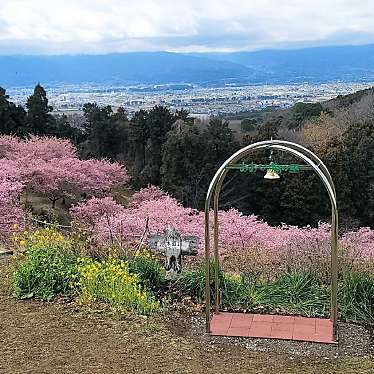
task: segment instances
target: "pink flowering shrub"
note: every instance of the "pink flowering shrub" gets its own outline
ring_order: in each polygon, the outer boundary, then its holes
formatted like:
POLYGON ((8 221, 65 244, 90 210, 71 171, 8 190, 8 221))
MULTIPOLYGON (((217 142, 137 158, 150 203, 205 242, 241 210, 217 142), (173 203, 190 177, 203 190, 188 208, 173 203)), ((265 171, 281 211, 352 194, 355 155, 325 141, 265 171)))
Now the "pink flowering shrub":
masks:
POLYGON ((12 136, 5 135, 7 136, 0 136, 0 159, 4 158, 9 159, 11 159, 12 155, 16 154, 16 152, 18 152, 20 140, 16 137, 12 136))
POLYGON ((374 231, 368 227, 361 227, 358 231, 354 232, 349 232, 344 235, 343 236, 341 241, 344 246, 352 253, 354 258, 362 258, 374 260, 374 231))
POLYGON ((97 221, 94 235, 97 242, 103 244, 108 243, 112 234, 121 243, 126 243, 133 242, 135 238, 140 237, 144 230, 147 216, 149 220, 149 231, 152 233, 162 233, 169 224, 185 235, 201 235, 202 223, 199 219, 200 217, 197 211, 189 208, 185 208, 174 199, 169 196, 165 196, 156 201, 146 200, 135 207, 130 207, 126 209, 121 213, 112 215, 109 219, 103 217, 97 221))
POLYGON ((161 199, 169 195, 158 187, 156 186, 150 185, 146 188, 143 188, 133 194, 129 202, 129 207, 137 207, 141 204, 146 201, 156 201, 161 199))
POLYGON ((93 230, 99 220, 104 217, 110 217, 116 214, 122 213, 125 210, 123 206, 115 202, 112 197, 99 198, 93 197, 87 201, 79 203, 71 208, 70 212, 72 219, 76 224, 85 229, 91 231, 93 230))
POLYGON ((18 146, 9 154, 16 159, 31 159, 49 161, 56 159, 63 158, 77 158, 77 153, 75 148, 73 144, 68 140, 64 139, 60 139, 53 137, 43 137, 33 136, 27 140, 22 140, 18 141, 18 146))
POLYGON ((22 226, 23 222, 23 211, 19 202, 19 198, 24 186, 21 181, 20 174, 15 163, 12 161, 0 159, 0 241, 6 241, 10 239, 13 225, 22 226))
MULTIPOLYGON (((272 263, 280 267, 298 263, 302 266, 310 266, 317 265, 329 273, 330 249, 330 225, 322 223, 316 228, 307 227, 303 228, 286 225, 278 227, 273 227, 253 216, 246 216, 234 209, 219 212, 219 250, 221 259, 225 262, 235 259, 239 262, 248 257, 254 262, 263 259, 270 269, 272 263)), ((114 237, 117 243, 126 244, 132 243, 143 234, 147 216, 149 220, 149 232, 154 233, 162 233, 168 225, 175 227, 182 235, 197 235, 200 239, 200 255, 204 254, 204 213, 184 207, 175 199, 164 193, 158 188, 152 186, 134 194, 127 208, 110 207, 107 217, 94 213, 90 222, 94 239, 98 244, 108 244, 114 237)), ((368 259, 374 257, 374 234, 372 230, 363 228, 356 233, 348 233, 342 239, 340 244, 342 255, 348 258, 355 258, 368 259)), ((94 203, 105 205, 105 200, 96 199, 94 203)), ((213 230, 211 230, 211 250, 213 246, 213 230)), ((213 224, 213 214, 210 214, 210 223, 213 224)), ((79 221, 79 217, 73 213, 73 218, 79 221)), ((85 211, 89 216, 91 207, 85 211)), ((84 207, 83 202, 80 209, 84 207)))

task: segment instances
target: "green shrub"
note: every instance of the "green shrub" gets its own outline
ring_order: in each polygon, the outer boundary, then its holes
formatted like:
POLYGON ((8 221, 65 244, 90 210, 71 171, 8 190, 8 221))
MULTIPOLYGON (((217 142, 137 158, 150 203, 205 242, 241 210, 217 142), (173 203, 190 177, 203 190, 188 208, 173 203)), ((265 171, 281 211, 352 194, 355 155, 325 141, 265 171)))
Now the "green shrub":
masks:
POLYGON ((371 323, 374 323, 374 275, 364 272, 348 272, 343 274, 341 281, 340 279, 339 296, 339 301, 340 311, 344 319, 356 321, 363 321, 371 323))
POLYGON ((165 277, 166 273, 164 268, 157 259, 146 252, 127 259, 128 263, 128 268, 130 272, 139 276, 139 280, 142 285, 147 288, 154 290, 154 291, 162 289, 165 285, 166 281, 165 277))
MULTIPOLYGON (((196 299, 200 302, 205 299, 205 264, 201 264, 194 269, 187 269, 182 272, 175 281, 175 285, 177 289, 180 293, 188 295, 196 299)), ((214 300, 215 296, 214 273, 214 266, 212 262, 210 265, 210 282, 211 300, 214 300)), ((224 274, 221 269, 219 272, 219 281, 221 285, 224 279, 224 274)))
POLYGON ((288 313, 302 314, 308 316, 324 316, 328 314, 329 308, 329 290, 327 286, 322 284, 314 277, 310 273, 301 271, 295 271, 283 274, 279 279, 272 283, 267 284, 265 287, 266 296, 264 302, 270 309, 280 309, 288 313))
MULTIPOLYGON (((249 281, 245 281, 242 276, 238 276, 226 274, 220 269, 219 272, 220 298, 222 306, 227 308, 236 309, 242 307, 246 307, 247 308, 258 303, 260 298, 261 290, 254 289, 253 285, 249 281)), ((183 271, 177 279, 175 284, 180 293, 189 295, 201 302, 205 299, 205 265, 200 265, 195 269, 183 271)), ((210 281, 211 301, 214 302, 215 298, 215 272, 213 263, 210 264, 210 281)))
POLYGON ((88 304, 95 301, 102 301, 108 303, 115 311, 125 311, 134 312, 147 315, 157 312, 160 308, 160 303, 154 299, 153 295, 142 287, 137 274, 132 274, 129 272, 128 263, 122 260, 117 260, 113 258, 104 261, 100 261, 88 258, 80 258, 78 261, 78 281, 76 285, 82 303, 88 304))
POLYGON ((13 275, 13 284, 17 298, 39 298, 45 300, 49 300, 59 293, 69 293, 69 284, 75 272, 75 257, 71 250, 69 243, 62 235, 47 229, 30 234, 25 232, 23 236, 20 240, 22 252, 18 257, 13 275))
MULTIPOLYGON (((236 278, 236 290, 230 293, 226 292, 226 297, 222 298, 223 306, 226 307, 236 309, 238 308, 247 310, 250 309, 254 309, 260 306, 263 307, 266 303, 266 296, 267 294, 266 285, 262 283, 259 279, 255 279, 251 277, 249 277, 245 274, 241 274, 240 277, 235 276, 234 279, 236 278)), ((225 279, 233 278, 233 276, 225 275, 225 279)), ((232 290, 232 287, 227 288, 232 290)), ((225 292, 223 289, 224 294, 225 296, 225 292)))

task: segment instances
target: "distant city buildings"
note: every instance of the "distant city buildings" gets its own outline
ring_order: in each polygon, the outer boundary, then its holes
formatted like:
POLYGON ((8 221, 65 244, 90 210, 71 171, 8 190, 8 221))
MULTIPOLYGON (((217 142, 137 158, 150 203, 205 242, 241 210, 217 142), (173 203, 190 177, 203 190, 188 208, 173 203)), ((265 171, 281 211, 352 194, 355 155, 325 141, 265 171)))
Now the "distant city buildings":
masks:
MULTIPOLYGON (((244 111, 259 110, 269 107, 288 107, 297 102, 318 102, 327 100, 340 95, 344 95, 373 86, 369 83, 339 83, 279 85, 237 86, 229 86, 218 88, 205 88, 197 86, 189 85, 184 89, 170 89, 169 85, 161 86, 136 86, 132 87, 100 86, 87 84, 81 85, 67 85, 45 86, 50 103, 53 107, 56 114, 72 114, 81 112, 84 104, 88 102, 96 102, 99 106, 111 105, 115 111, 120 106, 125 108, 130 116, 140 109, 149 109, 156 105, 163 105, 173 110, 184 108, 196 117, 240 112, 244 111)), ((24 104, 28 96, 32 93, 33 87, 20 87, 18 88, 9 88, 7 92, 13 101, 19 104, 24 104)))

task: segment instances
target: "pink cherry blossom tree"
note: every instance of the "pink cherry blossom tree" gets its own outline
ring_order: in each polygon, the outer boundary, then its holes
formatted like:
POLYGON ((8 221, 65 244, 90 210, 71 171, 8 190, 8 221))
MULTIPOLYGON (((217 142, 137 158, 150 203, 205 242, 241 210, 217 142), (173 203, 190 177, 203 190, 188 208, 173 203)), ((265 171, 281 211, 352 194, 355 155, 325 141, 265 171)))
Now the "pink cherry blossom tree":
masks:
POLYGON ((51 200, 53 208, 57 201, 67 196, 76 197, 83 193, 88 196, 104 196, 114 185, 127 183, 129 179, 126 169, 118 163, 114 163, 104 160, 79 160, 76 150, 70 141, 61 139, 44 137, 32 137, 28 140, 21 140, 14 137, 5 136, 0 138, 0 154, 1 158, 14 161, 20 171, 21 179, 25 186, 25 191, 43 194, 51 200))
POLYGON ((21 181, 20 174, 17 168, 17 164, 15 162, 3 159, 0 159, 0 241, 7 241, 11 237, 12 227, 14 225, 22 226, 23 222, 23 211, 20 205, 19 198, 24 186, 21 181))
POLYGON ((115 202, 115 201, 112 197, 108 197, 100 198, 92 197, 87 201, 78 203, 70 209, 70 213, 73 221, 76 224, 80 227, 90 232, 93 231, 98 221, 99 221, 104 217, 111 217, 114 215, 120 214, 124 212, 125 208, 121 205, 115 202))
POLYGON ((164 191, 158 187, 157 186, 149 185, 148 187, 140 189, 140 190, 136 192, 132 195, 128 205, 130 206, 128 207, 136 207, 140 205, 142 203, 146 201, 154 201, 159 200, 169 195, 164 191))
MULTIPOLYGON (((85 208, 85 204, 81 203, 78 210, 74 211, 73 218, 80 222, 88 222, 94 239, 99 245, 108 244, 115 237, 118 242, 131 244, 136 237, 140 237, 144 229, 145 220, 149 218, 149 229, 151 233, 160 233, 169 225, 173 226, 184 235, 197 235, 200 239, 200 255, 204 252, 204 214, 192 209, 183 207, 179 202, 155 187, 151 186, 147 189, 143 189, 133 195, 127 208, 121 208, 111 202, 96 199, 85 208), (106 211, 106 217, 96 213, 106 211)), ((219 251, 222 259, 234 256, 240 256, 251 253, 254 249, 261 248, 262 252, 277 259, 288 257, 294 260, 301 257, 318 258, 325 258, 327 264, 330 254, 330 225, 321 223, 317 228, 307 227, 301 228, 294 226, 284 225, 277 227, 273 227, 253 216, 246 216, 234 209, 226 211, 219 211, 219 251)), ((341 238, 340 244, 345 256, 366 259, 374 257, 374 231, 364 228, 355 233, 348 233, 341 238), (353 247, 356 248, 353 254, 353 247)), ((213 213, 209 218, 212 225, 213 213)))

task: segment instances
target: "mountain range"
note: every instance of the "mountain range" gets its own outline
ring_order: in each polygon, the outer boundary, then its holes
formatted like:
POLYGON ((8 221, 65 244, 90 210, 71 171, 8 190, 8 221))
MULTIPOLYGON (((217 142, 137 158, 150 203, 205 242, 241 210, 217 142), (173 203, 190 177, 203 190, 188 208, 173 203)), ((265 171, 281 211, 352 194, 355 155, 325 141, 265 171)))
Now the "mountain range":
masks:
POLYGON ((142 84, 190 83, 203 86, 259 84, 280 84, 310 82, 308 83, 318 83, 342 81, 351 82, 374 82, 374 44, 358 46, 340 46, 287 50, 266 50, 250 52, 218 53, 199 53, 187 54, 168 52, 137 52, 100 55, 67 55, 45 56, 22 55, 0 56, 0 86, 8 87, 33 85, 39 82, 43 84, 76 84, 87 83, 129 85, 142 84))

